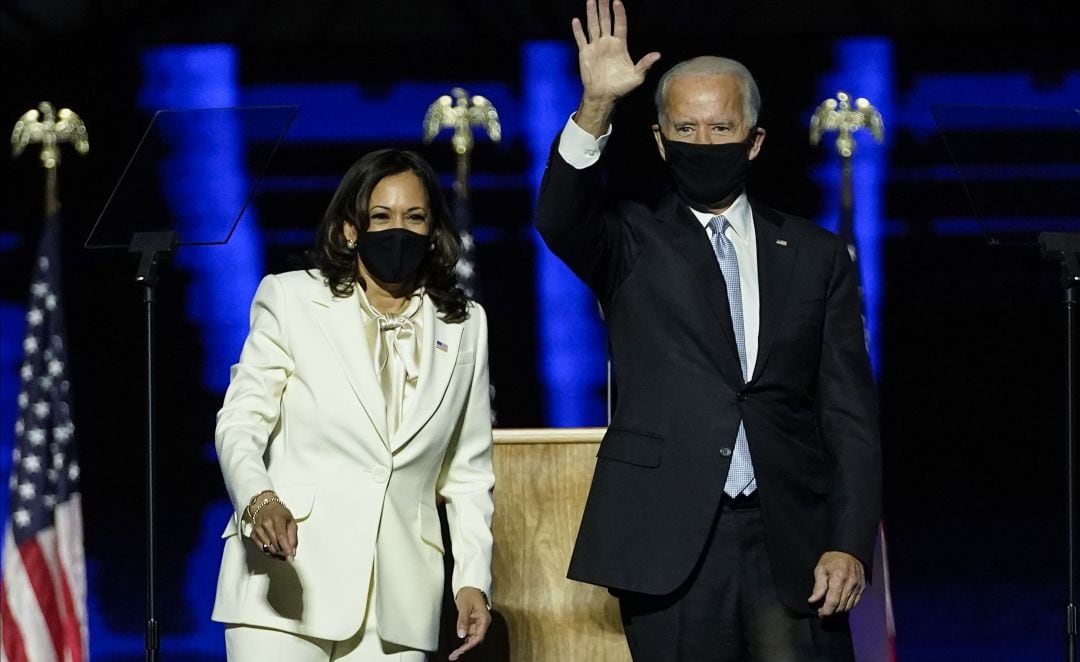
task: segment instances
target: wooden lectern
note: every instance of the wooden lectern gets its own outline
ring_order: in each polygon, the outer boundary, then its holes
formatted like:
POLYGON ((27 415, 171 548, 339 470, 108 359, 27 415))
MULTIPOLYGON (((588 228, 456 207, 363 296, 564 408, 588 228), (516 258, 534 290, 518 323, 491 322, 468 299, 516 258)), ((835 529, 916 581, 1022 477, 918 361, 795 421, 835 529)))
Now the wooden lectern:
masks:
POLYGON ((495 609, 506 618, 509 632, 510 658, 513 662, 628 662, 630 657, 620 620, 617 602, 605 589, 568 580, 566 572, 595 465, 596 454, 605 428, 495 429, 493 459, 496 478, 494 525, 493 597, 495 609))

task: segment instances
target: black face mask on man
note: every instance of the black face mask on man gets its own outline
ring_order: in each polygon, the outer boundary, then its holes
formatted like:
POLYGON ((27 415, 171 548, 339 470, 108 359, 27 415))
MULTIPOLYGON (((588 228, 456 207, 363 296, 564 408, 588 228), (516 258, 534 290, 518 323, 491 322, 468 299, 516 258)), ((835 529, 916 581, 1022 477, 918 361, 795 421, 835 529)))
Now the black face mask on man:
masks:
POLYGON ((664 151, 666 161, 681 197, 692 207, 701 211, 708 211, 718 207, 741 190, 750 166, 749 152, 757 133, 756 128, 752 128, 747 139, 739 142, 719 144, 698 144, 669 140, 661 133, 660 138, 664 151))
POLYGON ((426 254, 430 237, 401 228, 383 230, 365 233, 358 242, 357 251, 365 267, 378 280, 385 283, 402 283, 412 278, 420 266, 426 254))

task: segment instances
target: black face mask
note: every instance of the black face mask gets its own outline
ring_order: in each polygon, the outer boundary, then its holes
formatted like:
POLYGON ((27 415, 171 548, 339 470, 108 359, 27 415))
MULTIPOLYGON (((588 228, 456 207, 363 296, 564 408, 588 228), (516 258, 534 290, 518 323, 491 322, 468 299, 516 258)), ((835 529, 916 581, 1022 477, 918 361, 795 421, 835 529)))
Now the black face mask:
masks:
POLYGON ((664 148, 666 161, 681 197, 692 207, 701 211, 708 211, 717 207, 741 191, 750 165, 749 152, 757 131, 752 129, 746 141, 722 144, 696 144, 669 140, 661 134, 661 142, 664 148))
POLYGON ((413 277, 425 257, 430 238, 403 228, 396 228, 365 233, 358 242, 357 251, 365 267, 378 280, 385 283, 402 283, 413 277))

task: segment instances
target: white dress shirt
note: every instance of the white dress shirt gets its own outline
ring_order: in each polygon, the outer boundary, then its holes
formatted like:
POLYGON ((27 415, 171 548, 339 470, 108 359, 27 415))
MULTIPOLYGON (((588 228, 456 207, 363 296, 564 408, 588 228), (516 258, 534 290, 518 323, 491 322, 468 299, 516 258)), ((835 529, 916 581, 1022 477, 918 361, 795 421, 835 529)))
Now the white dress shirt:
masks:
MULTIPOLYGON (((758 347, 760 324, 760 309, 756 234, 751 208, 744 191, 722 215, 730 222, 724 236, 732 241, 738 260, 743 313, 745 347, 747 355, 747 381, 751 378, 755 369, 758 347)), ((576 124, 572 116, 568 119, 560 138, 558 153, 567 163, 577 169, 582 169, 592 166, 598 161, 611 133, 611 126, 601 138, 596 138, 576 124)), ((688 207, 702 226, 711 241, 711 230, 707 227, 715 214, 699 211, 688 207)))

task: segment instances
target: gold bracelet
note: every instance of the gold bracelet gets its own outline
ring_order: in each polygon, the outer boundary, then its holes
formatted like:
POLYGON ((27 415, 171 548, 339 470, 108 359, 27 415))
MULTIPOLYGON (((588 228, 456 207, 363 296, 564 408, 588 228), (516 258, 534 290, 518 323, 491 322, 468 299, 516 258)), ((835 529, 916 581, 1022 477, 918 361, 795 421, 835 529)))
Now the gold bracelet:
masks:
POLYGON ((271 494, 271 495, 262 500, 251 512, 251 521, 252 525, 257 527, 257 516, 262 509, 267 505, 271 503, 277 503, 285 506, 282 500, 275 494, 271 494))
POLYGON ((248 515, 249 521, 253 521, 252 508, 262 495, 267 494, 276 494, 273 489, 268 489, 260 492, 253 496, 245 507, 244 510, 247 515, 248 515))

